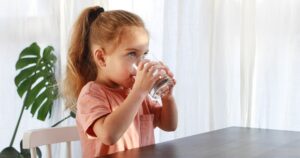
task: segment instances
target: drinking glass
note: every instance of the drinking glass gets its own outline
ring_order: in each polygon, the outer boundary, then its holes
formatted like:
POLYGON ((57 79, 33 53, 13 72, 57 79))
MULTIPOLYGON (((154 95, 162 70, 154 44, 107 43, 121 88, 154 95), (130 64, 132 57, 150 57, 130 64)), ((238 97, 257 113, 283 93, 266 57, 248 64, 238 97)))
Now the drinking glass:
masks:
MULTIPOLYGON (((166 72, 163 72, 163 74, 157 82, 156 80, 156 82, 153 86, 149 93, 152 98, 154 99, 158 99, 162 97, 163 93, 163 89, 168 86, 169 86, 170 82, 171 82, 171 78, 168 76, 166 72)), ((149 61, 160 62, 160 60, 159 60, 152 54, 148 54, 145 58, 146 59, 151 60, 149 61)), ((134 69, 137 69, 137 65, 135 64, 133 64, 134 69)), ((154 76, 157 72, 158 73, 159 70, 157 70, 153 73, 154 76)))

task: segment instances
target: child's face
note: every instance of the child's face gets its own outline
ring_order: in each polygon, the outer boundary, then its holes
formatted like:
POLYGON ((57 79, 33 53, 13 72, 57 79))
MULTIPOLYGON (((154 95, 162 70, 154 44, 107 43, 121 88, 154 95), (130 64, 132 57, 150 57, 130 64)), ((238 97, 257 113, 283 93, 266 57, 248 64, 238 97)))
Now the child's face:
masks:
POLYGON ((109 86, 114 87, 118 87, 123 86, 121 87, 131 88, 134 82, 134 77, 136 73, 135 69, 133 68, 133 64, 136 64, 141 61, 148 52, 149 42, 149 38, 147 33, 144 28, 140 27, 129 27, 123 32, 125 32, 122 36, 120 45, 112 52, 110 52, 107 56, 105 60, 106 65, 105 70, 106 75, 112 85, 109 86))

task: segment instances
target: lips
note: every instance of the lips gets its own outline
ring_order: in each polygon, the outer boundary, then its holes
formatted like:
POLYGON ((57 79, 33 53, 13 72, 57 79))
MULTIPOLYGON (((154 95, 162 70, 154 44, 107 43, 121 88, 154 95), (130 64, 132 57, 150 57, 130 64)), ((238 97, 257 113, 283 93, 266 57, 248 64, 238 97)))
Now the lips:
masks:
POLYGON ((137 77, 135 75, 133 76, 134 75, 130 76, 131 82, 132 83, 136 82, 135 81, 135 77, 137 77))
POLYGON ((131 88, 133 85, 135 81, 135 76, 133 75, 131 75, 127 81, 126 87, 129 88, 131 88))

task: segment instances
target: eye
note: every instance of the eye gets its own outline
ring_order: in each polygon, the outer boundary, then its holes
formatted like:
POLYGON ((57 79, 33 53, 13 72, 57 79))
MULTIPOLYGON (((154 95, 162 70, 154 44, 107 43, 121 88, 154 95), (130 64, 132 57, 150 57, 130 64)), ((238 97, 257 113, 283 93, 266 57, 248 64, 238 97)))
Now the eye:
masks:
POLYGON ((129 52, 127 55, 130 57, 136 57, 136 52, 129 52))
POLYGON ((142 57, 144 60, 147 55, 148 55, 148 51, 144 53, 142 57))

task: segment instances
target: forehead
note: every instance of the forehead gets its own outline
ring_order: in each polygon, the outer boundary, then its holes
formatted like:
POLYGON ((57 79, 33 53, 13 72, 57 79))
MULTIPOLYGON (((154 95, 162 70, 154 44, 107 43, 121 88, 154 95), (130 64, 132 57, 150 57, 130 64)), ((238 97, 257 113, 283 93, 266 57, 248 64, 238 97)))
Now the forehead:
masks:
POLYGON ((148 34, 146 30, 142 27, 125 27, 122 31, 120 39, 119 48, 124 49, 130 48, 139 49, 146 49, 148 48, 149 40, 148 34))

